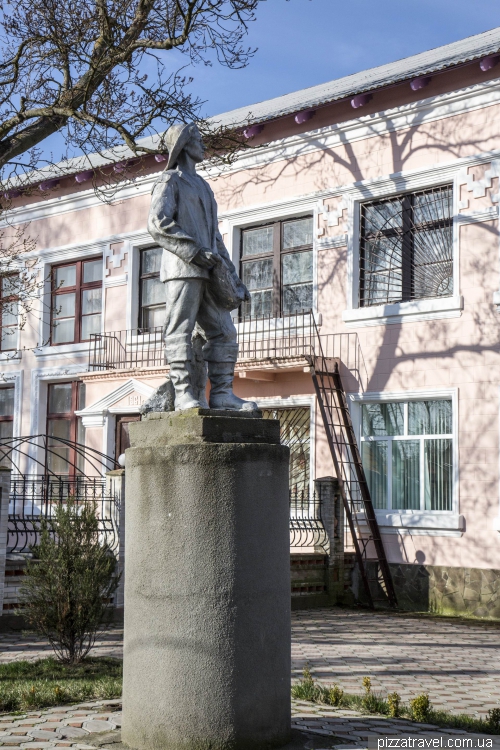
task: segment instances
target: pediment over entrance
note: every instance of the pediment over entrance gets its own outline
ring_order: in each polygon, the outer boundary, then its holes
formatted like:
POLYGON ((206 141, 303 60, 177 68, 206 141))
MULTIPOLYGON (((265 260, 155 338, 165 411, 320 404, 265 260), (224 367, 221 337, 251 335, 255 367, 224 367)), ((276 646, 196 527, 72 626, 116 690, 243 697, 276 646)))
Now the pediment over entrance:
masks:
POLYGON ((77 413, 82 419, 84 426, 98 426, 103 424, 105 416, 108 412, 119 414, 126 412, 128 413, 138 411, 142 403, 150 397, 154 391, 153 387, 142 382, 134 378, 130 378, 112 391, 77 413))

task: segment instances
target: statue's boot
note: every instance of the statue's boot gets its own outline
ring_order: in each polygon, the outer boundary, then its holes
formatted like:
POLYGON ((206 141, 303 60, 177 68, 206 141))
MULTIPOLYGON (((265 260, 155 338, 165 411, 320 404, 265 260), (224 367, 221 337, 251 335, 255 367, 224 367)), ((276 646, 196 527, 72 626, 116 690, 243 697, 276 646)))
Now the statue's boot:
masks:
POLYGON ((208 375, 211 386, 209 401, 209 405, 211 409, 237 410, 246 411, 253 411, 258 409, 257 403, 250 401, 246 401, 236 396, 233 392, 232 387, 233 385, 235 362, 216 362, 208 361, 208 375))
POLYGON ((175 395, 175 409, 176 411, 200 407, 200 403, 196 398, 193 391, 192 382, 191 362, 187 361, 183 362, 170 362, 170 378, 174 387, 175 395))

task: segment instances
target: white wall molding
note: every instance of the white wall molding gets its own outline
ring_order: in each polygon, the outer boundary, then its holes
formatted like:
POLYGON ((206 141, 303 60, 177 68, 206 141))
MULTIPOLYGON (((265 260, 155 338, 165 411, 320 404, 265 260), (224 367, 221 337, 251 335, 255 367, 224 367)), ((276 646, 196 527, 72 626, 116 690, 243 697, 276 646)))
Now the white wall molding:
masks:
POLYGON ((115 389, 94 403, 75 413, 82 418, 84 425, 87 426, 86 421, 90 418, 98 415, 102 415, 110 411, 114 413, 127 412, 139 412, 139 406, 129 406, 126 410, 118 409, 113 410, 113 408, 114 404, 131 394, 135 392, 147 398, 151 396, 155 389, 151 386, 144 383, 134 378, 130 378, 115 389))
MULTIPOLYGON (((468 191, 473 193, 473 198, 485 197, 487 189, 491 188, 493 179, 500 176, 500 159, 492 159, 491 164, 489 169, 485 171, 483 179, 478 180, 474 180, 473 175, 469 174, 467 168, 461 169, 458 176, 458 183, 460 186, 465 185, 468 191)), ((460 209, 467 209, 469 206, 469 201, 465 200, 458 203, 460 209)), ((500 198, 500 194, 492 195, 492 201, 498 203, 500 198)))
POLYGON ((104 279, 104 288, 109 288, 126 285, 128 282, 128 273, 127 273, 111 277, 109 276, 104 279))
POLYGON ((83 371, 87 371, 87 363, 89 347, 89 341, 84 342, 67 344, 40 346, 33 349, 34 355, 40 363, 70 358, 76 366, 74 359, 82 358, 83 371))
POLYGON ((128 405, 124 407, 113 406, 128 395, 138 393, 146 399, 151 396, 155 388, 134 378, 130 378, 97 401, 81 410, 75 412, 82 420, 83 427, 103 427, 102 451, 105 455, 110 456, 114 455, 115 445, 115 437, 116 415, 123 414, 139 413, 140 404, 128 405))
POLYGON ((480 223, 499 219, 499 206, 494 206, 492 207, 474 211, 467 213, 460 213, 454 217, 454 221, 459 224, 465 224, 480 223))
POLYGON ((463 297, 459 295, 450 297, 416 300, 405 302, 356 308, 345 310, 342 314, 342 319, 348 327, 355 328, 378 325, 396 324, 405 321, 416 321, 433 320, 445 318, 460 317, 464 304, 463 297))
POLYGON ((345 233, 340 235, 328 237, 323 237, 318 240, 316 244, 318 250, 323 250, 341 247, 345 247, 348 242, 348 237, 347 233, 345 233))

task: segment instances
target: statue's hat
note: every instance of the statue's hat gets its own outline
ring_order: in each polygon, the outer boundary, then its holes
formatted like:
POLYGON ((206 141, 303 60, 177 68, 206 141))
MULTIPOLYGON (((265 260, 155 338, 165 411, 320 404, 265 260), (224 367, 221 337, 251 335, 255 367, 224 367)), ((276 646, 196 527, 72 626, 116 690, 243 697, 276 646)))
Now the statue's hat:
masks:
POLYGON ((179 123, 171 126, 167 132, 166 137, 166 144, 168 152, 168 161, 166 167, 167 170, 176 168, 179 155, 189 141, 194 132, 197 127, 195 123, 183 124, 185 123, 179 123))

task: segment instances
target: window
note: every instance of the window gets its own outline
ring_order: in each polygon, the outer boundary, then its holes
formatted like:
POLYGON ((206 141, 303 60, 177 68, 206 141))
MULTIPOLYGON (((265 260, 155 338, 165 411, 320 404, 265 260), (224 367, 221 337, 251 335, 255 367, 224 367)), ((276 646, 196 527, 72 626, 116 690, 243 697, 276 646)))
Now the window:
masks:
POLYGON ((149 329, 164 325, 166 313, 165 304, 165 290, 164 285, 160 280, 160 272, 161 260, 163 251, 161 247, 156 247, 147 249, 141 251, 140 270, 140 305, 139 328, 149 329))
MULTIPOLYGON (((14 402, 14 386, 0 388, 0 441, 11 439, 13 436, 14 402)), ((11 464, 10 460, 3 451, 0 451, 0 465, 11 468, 11 464)))
POLYGON ((18 306, 19 276, 16 274, 11 274, 0 277, 0 351, 15 350, 17 346, 18 316, 18 306))
POLYGON ((281 443, 290 448, 289 480, 290 490, 296 495, 302 493, 307 496, 309 492, 310 472, 310 407, 294 407, 287 409, 262 409, 263 418, 280 420, 280 433, 281 443))
POLYGON ((62 383, 56 383, 48 385, 47 424, 47 467, 50 472, 65 475, 73 475, 83 470, 83 460, 81 455, 75 450, 74 443, 84 444, 84 429, 80 418, 76 416, 74 412, 85 407, 85 385, 77 381, 62 383))
POLYGON ((402 402, 362 404, 362 419, 361 455, 374 507, 380 509, 443 511, 452 511, 453 462, 452 455, 452 400, 430 400, 402 402))
POLYGON ((269 225, 247 229, 242 232, 241 257, 241 278, 251 293, 251 300, 242 306, 242 317, 279 316, 307 311, 312 308, 313 298, 313 219, 310 217, 279 222, 269 225))
POLYGON ((445 297, 453 295, 452 223, 452 186, 446 186, 408 194, 387 200, 365 203, 361 206, 360 279, 360 307, 427 298, 445 297))
POLYGON ((101 258, 92 260, 80 261, 69 264, 52 267, 52 344, 73 343, 90 340, 91 334, 101 333, 102 293, 102 272, 103 262, 101 258))

